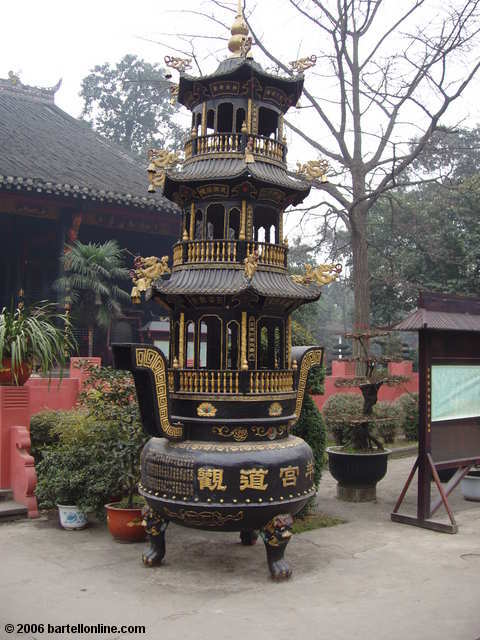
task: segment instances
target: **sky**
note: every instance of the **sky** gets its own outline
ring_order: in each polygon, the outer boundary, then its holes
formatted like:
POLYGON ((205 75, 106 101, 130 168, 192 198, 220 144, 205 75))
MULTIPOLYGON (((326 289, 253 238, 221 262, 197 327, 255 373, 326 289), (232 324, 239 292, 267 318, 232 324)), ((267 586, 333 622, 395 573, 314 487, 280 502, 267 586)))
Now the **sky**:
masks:
MULTIPOLYGON (((75 117, 80 115, 82 104, 79 94, 81 81, 95 65, 107 62, 115 63, 128 53, 133 53, 150 62, 162 62, 165 55, 173 53, 166 44, 184 46, 176 34, 202 34, 208 37, 197 42, 203 73, 214 71, 218 61, 228 55, 226 43, 210 39, 212 35, 230 36, 222 26, 190 13, 212 7, 207 0, 135 0, 83 0, 79 2, 64 0, 2 0, 2 37, 0 41, 0 77, 6 78, 10 70, 19 73, 22 83, 40 86, 53 86, 61 77, 64 81, 56 96, 56 104, 75 117)), ((291 8, 287 0, 247 0, 248 10, 254 10, 253 21, 262 41, 274 49, 279 58, 286 62, 317 52, 322 48, 321 37, 304 18, 291 8)), ((448 122, 461 122, 472 126, 480 122, 479 82, 476 82, 449 114, 448 122)), ((329 101, 336 91, 334 80, 325 78, 321 60, 314 69, 307 72, 306 86, 315 83, 315 90, 328 109, 339 109, 329 101)), ((301 121, 315 139, 328 142, 328 133, 307 109, 296 110, 292 117, 297 122, 301 121)), ((305 161, 319 156, 290 132, 288 136, 290 166, 294 167, 297 160, 305 161)), ((446 2, 438 0, 427 0, 428 10, 418 16, 426 25, 446 2)), ((380 27, 394 17, 404 3, 385 0, 386 11, 379 21, 380 27)), ((406 139, 415 135, 415 126, 409 123, 401 134, 406 139)), ((233 16, 217 10, 214 17, 231 24, 233 16)), ((187 124, 189 120, 188 112, 182 110, 179 116, 187 124)), ((393 40, 388 44, 393 52, 399 44, 393 40)), ((261 55, 254 46, 253 54, 263 62, 261 55)), ((478 50, 473 50, 470 57, 478 56, 478 50)))

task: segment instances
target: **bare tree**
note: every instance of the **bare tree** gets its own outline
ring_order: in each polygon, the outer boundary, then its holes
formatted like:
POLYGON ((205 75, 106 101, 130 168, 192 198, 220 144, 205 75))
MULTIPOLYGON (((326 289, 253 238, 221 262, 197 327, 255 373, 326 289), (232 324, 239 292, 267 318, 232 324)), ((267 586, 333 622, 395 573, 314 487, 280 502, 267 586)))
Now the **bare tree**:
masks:
MULTIPOLYGON (((331 179, 326 183, 319 182, 314 185, 328 194, 319 204, 328 204, 328 214, 336 219, 330 224, 325 222, 324 229, 332 232, 340 219, 348 229, 353 263, 352 273, 355 303, 355 322, 358 328, 369 327, 370 303, 370 285, 366 228, 369 210, 381 195, 406 180, 406 170, 419 155, 442 118, 473 80, 480 66, 478 43, 480 28, 480 0, 404 0, 394 3, 390 0, 275 0, 275 11, 292 11, 304 20, 304 30, 315 33, 313 54, 317 55, 317 70, 307 72, 304 94, 309 106, 308 118, 287 120, 287 125, 317 153, 329 159, 332 167, 331 179), (319 122, 312 121, 312 112, 319 122)), ((264 40, 253 9, 247 19, 255 44, 279 71, 293 76, 292 68, 264 40)), ((225 25, 230 21, 220 14, 234 10, 236 3, 217 0, 205 0, 202 10, 194 11, 217 25, 225 25)))

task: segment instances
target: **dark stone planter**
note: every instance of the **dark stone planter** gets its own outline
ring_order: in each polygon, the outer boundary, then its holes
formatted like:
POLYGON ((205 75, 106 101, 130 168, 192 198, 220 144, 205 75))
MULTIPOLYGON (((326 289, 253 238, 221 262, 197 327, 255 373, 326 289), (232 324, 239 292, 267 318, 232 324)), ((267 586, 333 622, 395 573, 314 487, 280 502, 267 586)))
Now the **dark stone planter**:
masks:
POLYGON ((376 497, 376 484, 386 475, 388 457, 391 451, 387 449, 383 452, 373 453, 352 453, 342 451, 342 447, 328 447, 327 451, 329 459, 329 469, 331 474, 337 481, 337 498, 344 501, 353 502, 375 501, 376 497))

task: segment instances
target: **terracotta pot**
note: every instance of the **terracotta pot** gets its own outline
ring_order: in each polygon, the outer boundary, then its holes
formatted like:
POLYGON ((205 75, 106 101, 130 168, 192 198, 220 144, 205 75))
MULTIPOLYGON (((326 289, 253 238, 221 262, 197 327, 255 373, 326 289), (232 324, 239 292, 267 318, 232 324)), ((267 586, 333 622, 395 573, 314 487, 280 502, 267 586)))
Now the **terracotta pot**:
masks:
POLYGON ((0 385, 11 386, 23 386, 30 376, 32 369, 32 365, 29 363, 22 363, 22 365, 16 369, 17 373, 17 382, 15 382, 14 376, 11 365, 11 359, 6 358, 1 362, 0 373, 0 385))
POLYGON ((115 503, 111 503, 104 506, 107 512, 107 523, 109 531, 116 541, 121 542, 140 542, 144 541, 146 536, 143 521, 142 508, 117 508, 115 503))

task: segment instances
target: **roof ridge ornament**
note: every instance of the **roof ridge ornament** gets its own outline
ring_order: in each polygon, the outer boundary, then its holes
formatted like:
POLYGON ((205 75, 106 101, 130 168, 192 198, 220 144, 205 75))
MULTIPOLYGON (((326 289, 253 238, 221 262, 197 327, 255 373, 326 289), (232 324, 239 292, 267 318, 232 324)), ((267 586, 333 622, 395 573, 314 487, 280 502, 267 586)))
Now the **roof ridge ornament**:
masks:
POLYGON ((61 78, 53 87, 41 87, 26 85, 22 83, 19 73, 8 71, 8 78, 0 78, 0 91, 4 90, 8 92, 13 92, 17 94, 21 94, 27 97, 53 103, 55 94, 63 83, 61 78))
POLYGON ((251 50, 252 44, 252 39, 249 33, 249 29, 244 16, 243 7, 243 0, 238 0, 238 8, 235 20, 231 28, 231 37, 228 44, 228 48, 232 53, 232 57, 252 58, 251 50))

